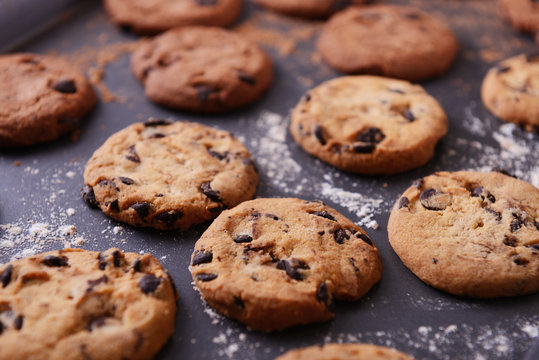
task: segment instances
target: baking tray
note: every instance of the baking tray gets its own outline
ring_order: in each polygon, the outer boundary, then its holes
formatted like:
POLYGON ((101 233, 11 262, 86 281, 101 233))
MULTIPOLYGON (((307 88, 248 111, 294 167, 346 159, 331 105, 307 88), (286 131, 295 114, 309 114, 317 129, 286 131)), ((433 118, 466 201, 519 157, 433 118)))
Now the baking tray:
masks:
MULTIPOLYGON (((173 275, 180 294, 175 334, 159 354, 156 359, 272 359, 289 349, 328 342, 364 342, 395 347, 420 359, 523 359, 539 333, 539 294, 506 299, 480 300, 451 296, 425 285, 404 267, 388 243, 386 225, 392 204, 413 180, 440 170, 487 169, 500 166, 539 186, 539 136, 502 122, 488 113, 481 103, 479 94, 482 77, 494 61, 532 49, 532 38, 517 33, 496 16, 495 1, 483 0, 471 1, 414 0, 388 3, 410 3, 444 18, 454 29, 461 43, 461 51, 453 67, 446 75, 421 84, 444 106, 450 121, 450 132, 437 146, 434 158, 425 167, 395 176, 367 177, 341 172, 309 156, 294 143, 287 131, 289 111, 307 89, 339 74, 323 64, 313 44, 322 23, 277 16, 247 3, 238 31, 259 41, 275 60, 275 82, 263 100, 242 110, 221 116, 201 116, 172 111, 156 106, 145 98, 142 87, 130 72, 127 51, 138 37, 113 27, 106 19, 100 3, 95 1, 80 2, 56 25, 32 40, 14 48, 12 43, 0 42, 0 48, 21 52, 53 53, 65 56, 92 76, 104 98, 87 118, 79 132, 53 143, 0 153, 0 261, 5 262, 14 257, 70 246, 93 250, 118 247, 125 251, 152 252, 173 275), (249 330, 243 325, 219 316, 204 304, 193 287, 187 267, 194 244, 208 223, 186 232, 163 232, 133 228, 111 220, 98 211, 89 209, 80 198, 84 165, 93 152, 113 133, 136 121, 151 117, 196 121, 230 131, 239 137, 251 151, 261 175, 256 197, 293 197, 322 200, 364 227, 380 250, 384 268, 382 280, 361 300, 351 303, 338 303, 336 318, 326 323, 293 328, 282 332, 266 334, 249 330)), ((5 2, 1 2, 0 33, 13 22, 6 23, 5 2)), ((16 27, 27 29, 24 13, 12 14, 6 18, 19 17, 16 27)))

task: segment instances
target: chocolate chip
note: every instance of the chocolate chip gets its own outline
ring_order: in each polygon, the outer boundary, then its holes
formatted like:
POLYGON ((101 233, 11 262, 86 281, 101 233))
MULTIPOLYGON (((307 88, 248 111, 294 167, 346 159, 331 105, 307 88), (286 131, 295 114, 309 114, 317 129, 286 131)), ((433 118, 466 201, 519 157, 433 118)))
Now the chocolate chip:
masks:
POLYGON ((325 210, 321 211, 317 211, 310 214, 314 215, 328 219, 332 221, 336 221, 335 217, 327 212, 328 211, 325 210))
POLYGON ((166 135, 161 133, 155 133, 151 135, 147 138, 152 139, 157 139, 166 137, 166 135))
POLYGON ((317 287, 316 297, 319 302, 328 303, 329 297, 327 286, 325 282, 323 282, 317 287))
POLYGON ((213 258, 213 252, 209 251, 201 250, 203 251, 195 250, 192 261, 191 265, 194 266, 206 263, 208 263, 212 262, 213 258))
POLYGON ((224 154, 219 153, 210 149, 208 149, 208 153, 213 157, 219 159, 217 160, 221 160, 225 159, 228 154, 228 152, 227 152, 224 154))
POLYGON ((106 260, 101 252, 100 254, 99 252, 98 259, 98 266, 100 270, 105 270, 107 264, 106 260))
POLYGON ((181 219, 184 215, 182 212, 175 210, 170 210, 157 214, 155 217, 156 220, 165 223, 166 227, 171 227, 175 224, 177 220, 181 219))
POLYGON ((525 223, 524 219, 521 218, 518 214, 512 213, 513 219, 510 226, 511 232, 515 232, 519 230, 525 223))
POLYGON ((293 279, 298 280, 302 280, 303 278, 302 274, 300 273, 296 267, 292 266, 292 264, 287 260, 279 260, 277 264, 277 269, 284 270, 285 270, 286 274, 293 279))
POLYGON ((365 234, 358 232, 355 236, 360 239, 367 243, 368 245, 373 246, 372 240, 365 234))
POLYGON ((201 102, 205 102, 209 99, 210 95, 219 92, 219 90, 217 90, 205 85, 196 85, 195 88, 197 92, 197 96, 198 98, 201 102))
POLYGON ((105 325, 105 323, 106 317, 100 317, 90 322, 90 323, 87 328, 88 331, 92 333, 93 329, 101 327, 105 325))
POLYGON ((113 263, 115 267, 120 267, 121 265, 121 256, 119 251, 114 251, 112 255, 113 255, 113 263))
POLYGON ((4 327, 3 323, 0 321, 0 335, 3 333, 4 327))
POLYGON ((325 231, 319 231, 318 234, 319 235, 321 236, 325 234, 325 231))
POLYGON ((421 189, 424 183, 424 179, 422 178, 420 178, 416 180, 412 183, 412 186, 416 187, 417 189, 421 189))
POLYGON ((92 292, 94 288, 98 285, 102 283, 107 283, 108 281, 108 277, 105 275, 95 280, 89 280, 87 281, 89 286, 86 291, 88 293, 92 292))
POLYGON ((131 208, 135 210, 138 215, 141 219, 145 219, 148 215, 151 207, 151 204, 146 202, 139 202, 132 205, 131 204, 131 208))
POLYGON ((512 247, 516 247, 517 243, 518 243, 518 239, 516 237, 512 236, 505 235, 503 241, 504 245, 512 247))
POLYGON ((432 262, 433 264, 437 264, 438 263, 438 259, 434 258, 432 258, 432 262))
POLYGON ((404 14, 404 17, 411 20, 417 20, 421 18, 422 17, 421 13, 415 12, 408 12, 404 14))
POLYGON ((399 203, 398 208, 400 209, 404 207, 406 207, 407 208, 409 204, 409 199, 406 197, 401 197, 399 201, 399 203))
POLYGON ((313 131, 316 138, 317 138, 321 145, 325 145, 326 144, 326 140, 324 139, 323 132, 321 126, 317 124, 316 126, 315 124, 313 131))
POLYGON ((242 299, 239 297, 234 296, 234 301, 235 305, 236 305, 241 308, 244 309, 245 307, 245 305, 242 299))
POLYGON ((13 265, 10 264, 4 269, 0 275, 0 282, 2 283, 2 287, 4 288, 9 285, 10 281, 11 283, 12 275, 13 265))
POLYGON ((216 4, 217 4, 218 0, 194 0, 196 3, 202 6, 212 6, 216 4))
POLYGON ((200 189, 204 195, 205 195, 209 198, 214 201, 221 201, 220 192, 220 191, 211 189, 211 185, 210 182, 204 182, 200 187, 200 189))
POLYGON ((68 262, 66 257, 61 257, 52 255, 48 255, 43 258, 42 263, 47 266, 52 267, 63 267, 68 266, 68 262))
POLYGON ((126 185, 130 185, 134 184, 134 180, 130 178, 126 177, 121 177, 117 178, 124 184, 126 185))
POLYGON ((416 119, 414 115, 410 109, 406 109, 403 113, 403 115, 409 122, 413 122, 416 119))
POLYGON ((474 197, 480 197, 482 195, 483 191, 483 187, 481 186, 474 188, 471 193, 471 196, 474 197))
POLYGON ((143 124, 145 125, 143 126, 148 127, 167 126, 172 124, 172 121, 165 119, 157 119, 151 118, 146 122, 143 124))
POLYGON ((518 256, 513 259, 514 263, 520 266, 526 266, 529 262, 530 261, 526 259, 519 256, 518 256))
POLYGON ((511 67, 509 66, 498 64, 495 68, 498 74, 504 73, 510 71, 511 69, 511 67))
POLYGON ((97 202, 93 188, 90 186, 85 186, 81 191, 81 195, 83 200, 92 208, 97 208, 99 207, 99 203, 97 202))
POLYGON ((68 94, 72 94, 77 92, 77 89, 74 81, 70 79, 61 79, 57 81, 53 87, 54 89, 55 90, 59 92, 68 94))
POLYGON ((310 93, 306 93, 303 98, 305 102, 309 102, 311 101, 311 97, 310 93))
POLYGON ((128 146, 129 154, 125 156, 125 158, 131 161, 136 163, 140 163, 140 158, 136 152, 135 147, 135 145, 131 145, 129 148, 128 146))
POLYGON ((354 259, 352 258, 350 258, 349 261, 352 266, 354 270, 354 271, 359 278, 360 275, 360 271, 358 267, 357 267, 354 259))
POLYGON ((389 88, 388 90, 391 92, 399 94, 405 94, 405 92, 404 91, 399 89, 389 88))
POLYGON ((145 274, 139 281, 139 286, 140 288, 145 294, 152 293, 157 289, 162 280, 162 279, 158 278, 153 275, 149 274, 145 274))
POLYGON ((115 182, 111 180, 106 179, 102 179, 104 180, 99 181, 98 185, 101 186, 107 186, 109 187, 119 189, 116 186, 115 182))
POLYGON ((113 212, 119 212, 120 210, 119 206, 119 202, 117 199, 111 202, 106 203, 107 206, 109 206, 109 210, 113 212))
POLYGON ((486 196, 489 201, 493 203, 495 203, 496 200, 494 196, 489 192, 488 191, 486 196))
POLYGON ((359 141, 365 143, 373 144, 377 144, 381 142, 385 137, 384 133, 379 129, 374 127, 369 127, 364 130, 360 133, 358 134, 357 139, 359 141))
POLYGON ((18 315, 14 320, 13 324, 15 329, 18 330, 19 330, 23 327, 24 317, 22 315, 18 315))
POLYGON ((536 230, 539 230, 539 222, 535 221, 534 222, 534 223, 536 230))
POLYGON ((255 86, 256 84, 256 79, 253 77, 245 73, 240 71, 241 72, 238 72, 237 76, 239 80, 248 84, 252 86, 255 86))
POLYGON ((529 62, 534 62, 539 61, 539 49, 534 49, 526 53, 526 61, 529 62))
POLYGON ((372 153, 375 149, 375 144, 354 144, 352 147, 352 148, 355 153, 362 153, 360 154, 368 153, 372 153))
POLYGON ((501 213, 489 207, 486 207, 483 209, 495 216, 497 221, 500 222, 502 217, 501 213))
POLYGON ((517 177, 505 169, 504 169, 500 167, 495 167, 490 171, 495 172, 497 172, 514 178, 518 178, 517 177))
POLYGON ((206 282, 211 281, 217 278, 218 276, 217 274, 209 273, 200 273, 195 275, 196 279, 201 281, 206 282))
POLYGON ((434 188, 430 188, 421 192, 420 197, 420 201, 424 208, 430 210, 439 211, 444 209, 451 204, 449 195, 442 192, 437 192, 434 188))
POLYGON ((239 243, 248 243, 252 242, 253 238, 251 236, 244 234, 240 234, 242 235, 239 235, 234 238, 234 242, 239 243))
POLYGON ((528 245, 527 247, 534 250, 538 250, 539 252, 539 244, 534 244, 532 245, 528 245))
POLYGON ((136 259, 133 264, 132 267, 132 269, 136 272, 140 272, 141 270, 141 261, 140 259, 136 259))
POLYGON ((344 229, 338 229, 333 233, 335 241, 339 244, 343 244, 345 240, 349 239, 350 237, 346 232, 344 229))

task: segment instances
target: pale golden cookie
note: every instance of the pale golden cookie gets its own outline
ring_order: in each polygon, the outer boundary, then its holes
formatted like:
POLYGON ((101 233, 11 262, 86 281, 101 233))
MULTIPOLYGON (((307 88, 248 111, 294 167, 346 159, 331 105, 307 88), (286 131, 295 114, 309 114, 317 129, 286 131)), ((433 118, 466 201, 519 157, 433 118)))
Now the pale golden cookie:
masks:
POLYGON ((276 360, 414 360, 409 356, 396 350, 386 347, 367 344, 327 344, 322 346, 313 346, 300 349, 291 350, 275 359, 276 360))

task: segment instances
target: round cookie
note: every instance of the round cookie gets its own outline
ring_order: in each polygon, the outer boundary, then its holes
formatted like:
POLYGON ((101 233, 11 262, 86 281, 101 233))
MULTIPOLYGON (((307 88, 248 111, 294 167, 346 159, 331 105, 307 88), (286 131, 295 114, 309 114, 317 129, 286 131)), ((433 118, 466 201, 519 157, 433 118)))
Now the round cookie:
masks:
POLYGON ((242 202, 252 198, 256 190, 258 176, 248 150, 228 132, 216 130, 198 123, 178 122, 173 123, 163 120, 152 120, 145 123, 136 123, 112 135, 92 156, 88 162, 84 174, 85 186, 82 196, 91 206, 98 207, 110 217, 137 227, 152 227, 158 229, 187 229, 193 224, 200 223, 214 218, 225 208, 231 208, 242 202))
POLYGON ((499 0, 498 5, 501 15, 509 21, 516 29, 532 33, 539 32, 539 2, 535 0, 499 0))
POLYGON ((12 54, 8 55, 0 55, 0 81, 2 85, 0 92, 0 147, 15 147, 26 146, 54 140, 76 128, 80 119, 92 109, 96 102, 96 96, 90 84, 83 74, 71 66, 63 59, 47 55, 29 54, 12 54))
POLYGON ((217 26, 226 26, 230 25, 239 17, 242 7, 242 0, 104 0, 104 4, 111 20, 118 25, 140 34, 156 34, 176 27, 192 25, 217 26))
POLYGON ((195 245, 190 268, 195 283, 205 300, 220 313, 237 320, 254 329, 268 331, 280 330, 292 326, 326 321, 334 317, 333 300, 356 300, 368 292, 371 287, 381 279, 382 266, 378 251, 366 233, 358 226, 334 210, 320 202, 311 202, 290 198, 278 199, 258 199, 245 202, 234 208, 223 212, 210 226, 195 245))
POLYGON ((414 360, 410 356, 390 348, 366 344, 340 344, 332 343, 321 346, 312 346, 304 348, 291 350, 275 359, 276 360, 414 360))
POLYGON ((330 80, 309 91, 292 112, 290 130, 294 138, 307 152, 344 171, 367 174, 391 174, 413 169, 426 163, 433 156, 435 144, 448 130, 447 117, 438 102, 424 91, 422 87, 405 81, 372 76, 349 76, 330 80))
POLYGON ((394 250, 408 268, 418 277, 431 286, 456 295, 484 298, 505 297, 533 293, 539 291, 539 189, 528 183, 497 172, 483 173, 463 172, 441 172, 417 181, 405 191, 392 210, 388 226, 389 240, 394 250))
POLYGON ((240 107, 259 99, 269 87, 273 78, 272 62, 266 53, 254 43, 233 32, 218 28, 194 27, 186 27, 171 30, 143 45, 133 54, 131 63, 134 74, 144 84, 146 95, 155 102, 164 106, 196 112, 209 113, 222 113, 240 107))
POLYGON ((101 253, 76 249, 66 249, 49 252, 14 261, 0 267, 0 348, 3 359, 17 360, 30 359, 104 359, 148 359, 153 357, 173 333, 176 308, 176 293, 171 278, 156 259, 149 254, 123 253, 117 249, 110 249, 101 253))
POLYGON ((539 51, 535 51, 527 54, 522 54, 503 61, 496 66, 489 70, 483 82, 481 92, 483 103, 494 115, 506 121, 522 124, 530 130, 534 130, 534 128, 539 128, 539 51))
POLYGON ((329 16, 333 13, 341 10, 348 6, 355 4, 360 4, 369 2, 369 0, 254 0, 252 1, 264 7, 280 13, 294 16, 298 16, 310 18, 321 18, 329 16))
POLYGON ((453 62, 458 51, 458 43, 451 29, 443 23, 422 11, 411 7, 390 5, 372 5, 351 7, 334 15, 324 27, 317 44, 319 50, 325 60, 334 68, 347 73, 361 73, 394 77, 414 81, 418 81, 437 76, 445 72, 453 62))

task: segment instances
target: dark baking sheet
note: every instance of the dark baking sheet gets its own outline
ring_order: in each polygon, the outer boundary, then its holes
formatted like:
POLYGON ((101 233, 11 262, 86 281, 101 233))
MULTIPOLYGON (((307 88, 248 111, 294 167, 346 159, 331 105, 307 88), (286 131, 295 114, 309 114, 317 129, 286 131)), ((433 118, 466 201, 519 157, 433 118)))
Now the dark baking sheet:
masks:
MULTIPOLYGON (((450 133, 437 147, 435 157, 424 167, 407 173, 388 177, 365 177, 339 172, 304 153, 292 140, 286 129, 288 112, 309 87, 339 75, 320 62, 313 45, 320 24, 268 14, 247 2, 240 31, 259 40, 275 59, 275 82, 266 97, 252 106, 224 116, 199 116, 175 112, 155 106, 144 97, 143 90, 129 70, 129 56, 123 54, 106 66, 103 81, 107 89, 120 99, 116 102, 101 102, 85 122, 78 137, 68 137, 54 143, 16 151, 5 151, 0 154, 0 240, 1 262, 14 257, 63 247, 66 242, 91 250, 101 250, 114 246, 126 251, 151 252, 168 268, 176 282, 180 295, 175 333, 157 359, 271 359, 291 348, 329 342, 365 342, 395 347, 420 359, 522 359, 539 333, 539 295, 484 301, 451 296, 426 286, 405 268, 389 246, 386 229, 390 208, 401 192, 415 179, 439 170, 481 169, 502 166, 539 186, 539 136, 499 121, 487 112, 481 104, 479 93, 482 77, 494 61, 532 48, 532 38, 517 34, 496 16, 494 1, 417 0, 408 2, 445 18, 457 33, 463 48, 453 68, 443 77, 422 84, 442 103, 450 120, 450 133), (250 331, 242 325, 216 315, 204 304, 192 286, 187 266, 194 244, 207 225, 182 233, 134 229, 111 220, 98 211, 91 210, 81 201, 79 193, 85 163, 92 153, 108 136, 135 121, 145 120, 149 116, 196 121, 236 133, 252 152, 260 171, 260 183, 256 197, 275 197, 292 196, 307 199, 320 199, 357 222, 366 223, 370 215, 379 225, 379 229, 365 228, 380 250, 384 268, 383 279, 366 297, 354 303, 338 303, 336 320, 269 334, 250 331), (76 235, 66 235, 69 224, 76 227, 76 235), (360 211, 365 204, 372 206, 365 214, 360 211)), ((59 25, 14 50, 63 54, 86 70, 124 46, 115 44, 137 40, 135 36, 120 31, 109 24, 98 1, 83 2, 59 25)), ((0 30, 8 25, 2 20, 0 30)))

